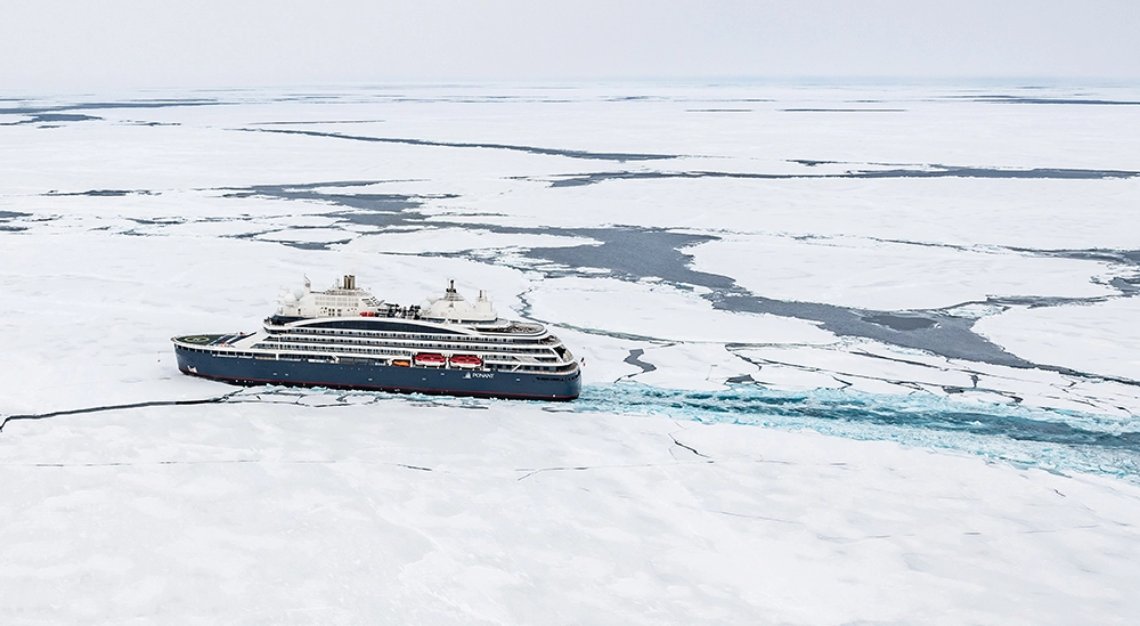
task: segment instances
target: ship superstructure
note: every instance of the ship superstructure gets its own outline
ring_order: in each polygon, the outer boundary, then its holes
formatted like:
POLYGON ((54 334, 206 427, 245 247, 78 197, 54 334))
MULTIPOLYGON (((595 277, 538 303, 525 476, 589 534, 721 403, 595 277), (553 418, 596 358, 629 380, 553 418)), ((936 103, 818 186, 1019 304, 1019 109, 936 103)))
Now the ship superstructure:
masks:
POLYGON ((578 396, 580 385, 579 363, 561 341, 542 324, 500 318, 482 290, 475 301, 464 300, 451 281, 442 296, 411 307, 388 303, 357 287, 354 275, 345 275, 331 290, 313 291, 307 278, 302 289, 283 295, 277 312, 265 320, 261 331, 245 334, 180 336, 173 339, 180 369, 185 373, 240 384, 274 384, 518 398, 569 400, 578 396))

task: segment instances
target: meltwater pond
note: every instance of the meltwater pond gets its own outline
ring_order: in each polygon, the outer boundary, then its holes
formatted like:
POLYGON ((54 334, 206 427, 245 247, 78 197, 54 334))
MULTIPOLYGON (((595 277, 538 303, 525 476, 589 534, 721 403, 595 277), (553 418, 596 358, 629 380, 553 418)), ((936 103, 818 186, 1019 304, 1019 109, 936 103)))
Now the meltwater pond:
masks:
POLYGON ((768 390, 749 384, 734 384, 723 390, 701 391, 660 388, 634 383, 586 386, 580 398, 571 404, 573 412, 659 415, 705 423, 730 423, 786 429, 803 429, 855 439, 896 441, 908 445, 965 452, 1023 467, 1034 467, 1051 471, 1076 471, 1106 474, 1140 482, 1140 420, 994 404, 975 404, 929 396, 884 396, 836 390, 817 390, 793 393, 768 390))

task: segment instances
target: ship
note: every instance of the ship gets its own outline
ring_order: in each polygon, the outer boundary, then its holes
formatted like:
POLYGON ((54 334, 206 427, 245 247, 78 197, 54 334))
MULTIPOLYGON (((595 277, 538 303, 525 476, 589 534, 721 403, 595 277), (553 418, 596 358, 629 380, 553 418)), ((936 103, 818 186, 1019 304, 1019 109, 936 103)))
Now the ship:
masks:
POLYGON ((473 302, 459 294, 452 279, 441 297, 426 299, 422 304, 406 306, 383 301, 357 286, 355 275, 344 275, 327 291, 314 291, 307 277, 302 288, 284 293, 276 312, 264 320, 261 330, 249 333, 183 335, 172 338, 179 368, 185 374, 240 385, 274 385, 520 399, 567 401, 579 396, 581 384, 581 365, 567 347, 541 323, 500 318, 483 290, 473 302))

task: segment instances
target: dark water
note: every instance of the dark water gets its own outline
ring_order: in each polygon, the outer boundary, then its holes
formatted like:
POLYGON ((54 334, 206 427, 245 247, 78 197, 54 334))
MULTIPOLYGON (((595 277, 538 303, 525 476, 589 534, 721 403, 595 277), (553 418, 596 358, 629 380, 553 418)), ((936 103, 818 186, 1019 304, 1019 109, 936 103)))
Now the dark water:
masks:
POLYGON ((616 227, 607 229, 542 229, 545 233, 586 237, 602 241, 602 245, 553 248, 537 248, 522 252, 528 257, 558 263, 572 268, 591 267, 607 269, 616 277, 632 280, 654 277, 679 286, 702 286, 713 291, 703 296, 716 308, 737 312, 762 313, 821 322, 823 328, 842 336, 866 337, 901 346, 922 349, 944 356, 1018 367, 1028 367, 1033 364, 1010 354, 971 330, 975 320, 961 318, 937 311, 900 315, 895 312, 864 311, 826 304, 775 300, 756 295, 738 286, 731 277, 692 270, 692 256, 683 252, 683 248, 716 238, 712 236, 680 233, 659 229, 616 227))
POLYGON ((620 162, 671 159, 678 158, 679 155, 636 153, 596 152, 508 144, 477 142, 448 142, 409 138, 375 137, 297 130, 263 129, 240 129, 249 132, 259 132, 289 134, 368 142, 443 147, 493 149, 523 152, 533 154, 553 156, 562 156, 581 159, 616 161, 620 162))
POLYGON ((650 363, 641 360, 641 358, 644 354, 644 349, 631 349, 628 356, 622 361, 628 364, 633 365, 641 369, 641 373, 647 373, 656 371, 657 367, 650 363))
POLYGON ((224 104, 220 101, 211 99, 154 99, 150 100, 136 100, 116 102, 87 102, 42 106, 30 106, 0 107, 0 114, 36 115, 51 114, 67 111, 111 109, 147 109, 194 106, 206 106, 224 104))
POLYGON ((871 170, 831 176, 843 178, 980 178, 1007 179, 1051 179, 1074 180, 1096 180, 1120 178, 1132 178, 1140 176, 1140 172, 1128 170, 1105 170, 1062 168, 1002 169, 974 167, 939 166, 931 170, 909 170, 905 169, 887 170, 871 170))
POLYGON ((888 327, 894 330, 903 331, 912 331, 931 327, 935 325, 936 321, 929 318, 917 316, 909 316, 886 314, 879 314, 862 317, 863 320, 876 324, 888 327))
POLYGON ((329 120, 307 121, 276 121, 258 122, 251 125, 257 126, 266 126, 281 125, 285 126, 304 125, 344 124, 380 123, 386 121, 379 119, 372 119, 370 120, 329 120))
POLYGON ((702 109, 686 109, 687 112, 723 113, 746 113, 753 112, 753 109, 739 108, 706 108, 702 109))
MULTIPOLYGON (((677 284, 706 286, 715 289, 731 289, 736 283, 729 277, 693 270, 689 265, 692 257, 681 250, 686 247, 717 239, 713 236, 679 233, 661 229, 622 226, 609 228, 562 229, 538 229, 534 232, 593 239, 600 241, 601 245, 590 245, 529 249, 523 253, 532 259, 555 262, 572 268, 594 267, 609 270, 614 276, 636 281, 643 278, 656 277, 677 284)), ((514 229, 494 229, 500 232, 514 229)))
POLYGON ((80 192, 65 192, 51 191, 45 194, 47 196, 78 196, 101 197, 121 197, 131 195, 157 195, 156 193, 148 190, 132 190, 110 189, 97 189, 93 190, 88 190, 80 192))
MULTIPOLYGON (((429 196, 402 194, 364 193, 340 193, 325 191, 330 188, 348 188, 369 186, 387 182, 379 180, 356 180, 274 185, 256 185, 248 187, 220 189, 226 198, 239 198, 258 197, 318 203, 346 209, 320 214, 342 222, 383 228, 410 225, 423 225, 428 217, 416 210, 429 200, 435 200, 457 197, 450 194, 441 194, 429 196)), ((325 248, 333 244, 310 244, 325 248)), ((356 235, 346 231, 346 235, 356 235)))
POLYGON ((32 114, 29 119, 21 120, 13 122, 0 123, 0 126, 10 126, 40 124, 51 124, 65 122, 73 122, 99 120, 104 119, 96 116, 81 114, 53 113, 32 114))
POLYGON ((894 345, 922 350, 946 357, 1014 367, 1034 367, 1032 363, 1011 354, 973 331, 974 319, 962 318, 938 311, 923 311, 923 322, 898 322, 901 317, 892 312, 865 311, 818 303, 792 302, 774 300, 744 292, 713 294, 705 298, 712 301, 714 308, 738 312, 763 313, 821 322, 823 328, 841 336, 866 337, 894 345))
POLYGON ((283 245, 297 249, 306 250, 329 250, 334 246, 349 243, 352 239, 345 239, 343 240, 324 242, 312 242, 290 241, 283 241, 277 242, 283 245))
POLYGON ((959 96, 976 102, 1022 104, 1051 105, 1086 105, 1109 106, 1140 106, 1140 101, 1082 98, 1029 97, 997 94, 989 94, 978 96, 959 96))
POLYGON ((908 109, 898 108, 787 108, 779 110, 783 112, 840 112, 847 113, 852 112, 856 113, 867 112, 906 112, 908 109))
MULTIPOLYGON (((568 174, 555 177, 548 185, 553 188, 582 186, 617 180, 645 180, 713 178, 767 180, 812 179, 884 179, 931 178, 1029 179, 1088 180, 1122 179, 1140 177, 1140 171, 1057 168, 1007 169, 963 166, 932 165, 927 168, 901 168, 870 170, 854 170, 843 173, 815 174, 777 174, 746 172, 700 171, 617 171, 568 174)), ((810 167, 823 164, 832 164, 837 162, 822 160, 795 159, 790 161, 810 167)))

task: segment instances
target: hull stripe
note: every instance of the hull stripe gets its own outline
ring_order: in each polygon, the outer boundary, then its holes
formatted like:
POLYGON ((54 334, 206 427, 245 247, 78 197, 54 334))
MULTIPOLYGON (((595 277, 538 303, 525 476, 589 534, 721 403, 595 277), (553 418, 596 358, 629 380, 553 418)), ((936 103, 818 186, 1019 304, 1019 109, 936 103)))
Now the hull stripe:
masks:
POLYGON ((415 388, 408 386, 395 387, 391 386, 355 384, 349 385, 339 385, 334 383, 299 381, 283 381, 279 379, 262 379, 245 377, 239 378, 209 375, 200 373, 191 372, 186 369, 180 369, 185 374, 211 380, 226 382, 241 385, 260 385, 274 384, 284 386, 319 387, 338 389, 378 391, 405 393, 419 393, 431 395, 445 395, 529 400, 533 399, 567 401, 575 399, 577 395, 551 395, 508 393, 489 392, 458 390, 450 390, 439 388, 415 388))

